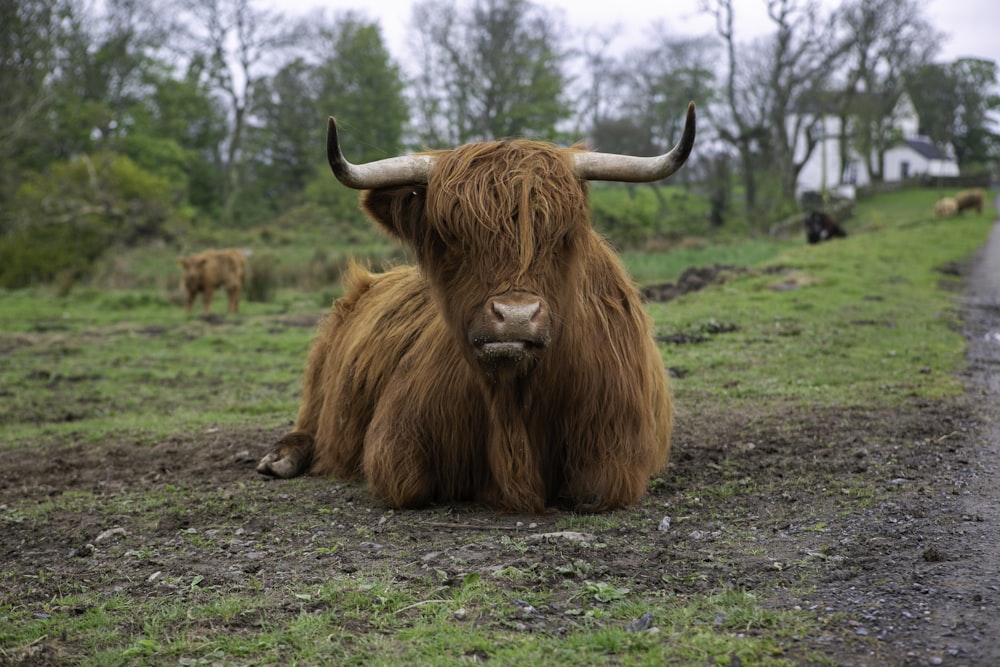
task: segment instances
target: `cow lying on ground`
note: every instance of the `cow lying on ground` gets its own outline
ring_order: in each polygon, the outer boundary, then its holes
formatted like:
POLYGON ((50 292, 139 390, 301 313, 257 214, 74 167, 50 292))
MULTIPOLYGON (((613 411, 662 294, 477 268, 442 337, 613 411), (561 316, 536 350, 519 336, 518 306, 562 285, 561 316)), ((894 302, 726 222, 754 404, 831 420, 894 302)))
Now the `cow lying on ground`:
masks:
POLYGON ((960 191, 956 194, 955 199, 957 206, 957 212, 960 213, 968 209, 975 209, 978 214, 982 214, 983 210, 985 191, 979 188, 960 191))
POLYGON ((958 211, 958 205, 954 197, 943 197, 936 202, 935 207, 935 216, 938 218, 946 218, 956 215, 958 211))
POLYGON ((682 139, 668 154, 653 158, 601 154, 521 140, 487 142, 353 166, 341 154, 334 120, 328 124, 328 158, 339 181, 362 190, 362 208, 382 229, 411 246, 418 265, 374 274, 353 265, 344 292, 324 321, 307 359, 302 399, 295 427, 260 460, 258 472, 283 478, 307 473, 366 480, 374 496, 394 507, 419 507, 435 502, 473 500, 503 511, 538 513, 552 506, 592 512, 635 504, 644 495, 649 479, 667 463, 672 425, 672 406, 667 376, 640 298, 616 254, 590 226, 587 180, 650 181, 668 177, 683 165, 693 146, 696 125, 692 103, 682 139))
POLYGON ((202 292, 204 311, 207 315, 210 311, 214 291, 220 287, 225 288, 228 296, 228 312, 234 313, 238 312, 241 291, 246 272, 246 257, 241 251, 233 249, 211 250, 189 255, 178 259, 178 263, 183 267, 183 283, 185 291, 185 311, 190 312, 197 294, 202 292))
POLYGON ((829 214, 819 211, 811 211, 805 220, 805 224, 807 240, 809 244, 815 244, 833 238, 843 238, 848 235, 841 225, 834 220, 829 214))

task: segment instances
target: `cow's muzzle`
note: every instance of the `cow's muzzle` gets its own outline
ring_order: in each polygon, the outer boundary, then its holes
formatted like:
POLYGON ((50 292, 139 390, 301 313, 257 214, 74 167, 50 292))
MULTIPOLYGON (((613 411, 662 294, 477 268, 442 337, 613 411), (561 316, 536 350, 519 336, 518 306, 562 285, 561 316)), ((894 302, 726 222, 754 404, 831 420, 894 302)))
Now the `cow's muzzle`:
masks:
POLYGON ((511 292, 487 300, 474 318, 468 332, 468 338, 478 362, 491 366, 512 365, 546 347, 551 337, 551 320, 547 303, 537 295, 521 292, 511 292))

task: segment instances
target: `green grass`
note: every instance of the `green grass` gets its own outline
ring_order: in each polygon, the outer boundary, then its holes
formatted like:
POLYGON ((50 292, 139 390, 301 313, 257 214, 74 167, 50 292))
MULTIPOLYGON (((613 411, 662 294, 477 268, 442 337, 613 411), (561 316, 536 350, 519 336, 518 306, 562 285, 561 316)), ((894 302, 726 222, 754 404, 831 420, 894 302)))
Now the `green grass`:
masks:
POLYGON ((310 295, 294 295, 269 304, 243 303, 242 313, 209 321, 187 314, 156 292, 135 290, 109 292, 78 288, 67 297, 57 297, 44 288, 0 293, 4 319, 0 345, 7 351, 0 366, 0 384, 8 393, 0 404, 0 424, 9 443, 45 432, 83 431, 90 440, 103 438, 113 431, 142 432, 153 438, 178 430, 252 422, 271 424, 287 421, 296 410, 305 350, 314 334, 312 323, 324 310, 310 295))
POLYGON ((804 244, 786 248, 751 272, 723 285, 664 304, 651 304, 650 310, 661 334, 697 334, 735 327, 734 332, 706 335, 708 342, 694 345, 666 345, 664 362, 683 376, 674 383, 681 396, 688 392, 708 400, 746 400, 781 399, 803 404, 891 404, 912 396, 936 397, 961 393, 963 384, 957 374, 965 362, 965 342, 960 331, 955 293, 945 288, 958 282, 943 269, 970 256, 988 238, 991 216, 935 220, 931 213, 935 192, 919 191, 889 195, 863 204, 851 225, 856 231, 847 238, 810 247, 804 244))
MULTIPOLYGON (((321 584, 270 584, 271 562, 238 589, 187 571, 164 575, 152 594, 108 593, 103 581, 87 577, 59 583, 59 594, 32 605, 50 572, 14 582, 1 573, 0 658, 21 655, 46 637, 66 637, 76 652, 65 662, 84 665, 320 665, 459 665, 485 661, 500 665, 792 665, 785 649, 816 626, 812 611, 771 609, 753 594, 716 583, 707 594, 675 595, 649 588, 638 593, 628 580, 594 574, 601 547, 586 561, 567 557, 564 567, 547 572, 515 560, 526 550, 522 538, 512 535, 497 540, 513 562, 495 574, 463 573, 455 581, 430 569, 422 580, 372 568, 348 574, 332 569, 321 584), (532 613, 545 613, 558 632, 531 632, 532 613), (649 612, 655 632, 629 632, 628 626, 649 612)), ((756 269, 721 285, 649 308, 659 333, 704 335, 700 344, 662 344, 664 364, 682 372, 674 382, 679 411, 694 403, 789 402, 805 405, 893 405, 912 398, 959 394, 965 359, 953 279, 939 268, 968 258, 986 240, 993 214, 938 221, 930 215, 937 192, 913 191, 882 196, 859 205, 847 239, 810 247, 801 242, 762 241, 649 254, 629 253, 625 259, 641 283, 673 280, 687 265, 740 264, 756 269)), ((314 328, 307 323, 325 310, 326 294, 283 289, 272 303, 245 303, 241 314, 210 321, 183 314, 158 272, 174 271, 164 250, 154 263, 132 256, 119 260, 141 278, 142 288, 98 289, 80 285, 64 298, 45 288, 0 293, 0 449, 68 438, 84 443, 128 436, 142 444, 172 435, 230 425, 270 428, 289 423, 297 408, 301 372, 314 328)), ((150 493, 67 492, 28 507, 4 497, 0 526, 26 522, 40 532, 59 514, 133 517, 140 528, 182 512, 190 490, 179 485, 150 493)), ((198 501, 220 504, 220 516, 247 517, 286 511, 252 497, 208 491, 198 501)), ((561 519, 556 529, 601 532, 632 529, 628 511, 561 519)), ((179 535, 193 549, 226 549, 225 537, 190 528, 179 535)), ((708 498, 737 497, 743 481, 727 480, 698 492, 708 498)), ((318 557, 330 557, 344 546, 333 532, 311 544, 318 557)), ((120 549, 112 555, 150 564, 162 556, 151 548, 120 549)), ((307 257, 316 240, 299 245, 289 231, 289 257, 307 257)), ((663 582, 686 582, 684 571, 672 571, 663 582)), ((337 515, 331 510, 314 518, 325 526, 337 515)), ((283 487, 290 493, 309 481, 291 480, 283 487)), ((370 539, 371 528, 358 528, 354 539, 370 539)))
POLYGON ((700 267, 712 265, 753 266, 763 263, 779 255, 784 250, 798 244, 768 239, 752 239, 741 242, 730 242, 691 247, 675 247, 666 252, 626 251, 621 253, 622 259, 634 281, 643 286, 675 281, 688 267, 700 267))
POLYGON ((635 596, 627 589, 581 581, 558 587, 553 596, 566 600, 562 613, 565 631, 556 635, 525 632, 542 606, 544 597, 511 590, 505 581, 473 577, 455 587, 428 591, 422 582, 403 582, 390 577, 335 577, 325 585, 286 589, 283 594, 259 598, 201 586, 197 578, 163 582, 175 589, 174 599, 151 604, 123 594, 96 601, 85 588, 54 598, 43 610, 6 610, 4 629, 0 629, 0 647, 31 642, 37 636, 85 637, 77 665, 175 664, 272 665, 283 664, 462 665, 477 657, 509 665, 681 665, 728 664, 736 656, 744 665, 793 665, 783 657, 780 643, 810 627, 800 614, 765 609, 752 593, 729 590, 688 599, 665 596, 635 596), (300 610, 289 621, 276 626, 268 621, 279 605, 300 610), (630 631, 629 626, 654 609, 645 627, 656 631, 630 631), (496 612, 514 610, 517 622, 496 612))

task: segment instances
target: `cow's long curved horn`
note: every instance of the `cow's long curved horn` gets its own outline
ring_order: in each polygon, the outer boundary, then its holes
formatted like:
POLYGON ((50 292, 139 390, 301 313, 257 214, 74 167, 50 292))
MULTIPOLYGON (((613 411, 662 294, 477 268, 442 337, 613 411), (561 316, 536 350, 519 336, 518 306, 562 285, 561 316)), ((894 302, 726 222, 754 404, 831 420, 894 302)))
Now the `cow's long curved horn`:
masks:
POLYGON ((687 110, 686 121, 681 139, 668 153, 654 157, 645 157, 581 151, 573 155, 577 172, 580 177, 589 180, 597 180, 627 182, 651 182, 665 178, 676 172, 686 161, 693 147, 696 132, 695 111, 694 102, 690 102, 687 110))
POLYGON ((342 153, 339 142, 335 119, 331 116, 328 121, 327 146, 328 161, 335 176, 343 185, 356 189, 374 189, 399 185, 426 184, 433 161, 433 157, 426 155, 411 155, 389 158, 360 165, 349 163, 342 153))

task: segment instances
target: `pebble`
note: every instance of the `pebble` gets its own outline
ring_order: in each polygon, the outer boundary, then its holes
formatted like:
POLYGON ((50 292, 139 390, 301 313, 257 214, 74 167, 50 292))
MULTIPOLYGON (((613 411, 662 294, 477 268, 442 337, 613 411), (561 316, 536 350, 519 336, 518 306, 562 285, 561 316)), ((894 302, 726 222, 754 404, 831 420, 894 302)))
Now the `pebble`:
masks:
POLYGON ((102 532, 94 539, 94 543, 99 543, 106 540, 115 535, 122 535, 126 534, 126 529, 119 527, 114 527, 116 528, 109 529, 102 532))

